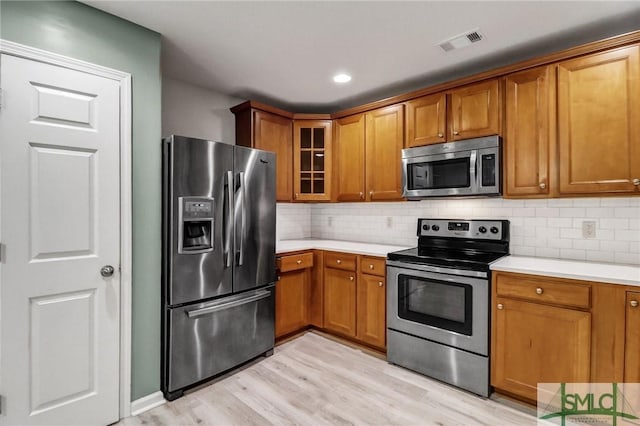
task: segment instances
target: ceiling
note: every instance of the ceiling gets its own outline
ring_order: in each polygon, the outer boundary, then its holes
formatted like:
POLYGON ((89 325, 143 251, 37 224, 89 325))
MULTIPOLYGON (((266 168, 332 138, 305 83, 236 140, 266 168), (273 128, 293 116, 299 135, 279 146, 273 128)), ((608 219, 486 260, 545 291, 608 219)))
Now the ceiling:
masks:
POLYGON ((227 1, 84 1, 90 5, 161 33, 163 37, 163 75, 241 98, 258 100, 298 112, 330 112, 412 90, 541 54, 640 28, 640 2, 590 1, 500 1, 496 2, 480 1, 350 1, 344 2, 322 1, 227 1), (439 42, 473 29, 479 29, 485 39, 468 47, 446 53, 436 46, 439 42), (354 77, 350 83, 339 85, 333 83, 332 76, 339 71, 349 72, 354 77))

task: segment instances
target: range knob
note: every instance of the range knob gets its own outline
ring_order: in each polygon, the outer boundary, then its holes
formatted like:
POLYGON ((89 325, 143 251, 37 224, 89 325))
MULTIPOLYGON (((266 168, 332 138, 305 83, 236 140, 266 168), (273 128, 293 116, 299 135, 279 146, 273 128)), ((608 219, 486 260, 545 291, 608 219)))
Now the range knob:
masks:
POLYGON ((483 234, 487 232, 487 228, 483 226, 480 226, 478 229, 479 232, 483 234))
POLYGON ((428 224, 424 224, 423 223, 422 228, 424 231, 429 231, 430 227, 428 224))
POLYGON ((490 228, 490 232, 493 234, 497 234, 499 231, 500 230, 496 227, 494 226, 490 228))
POLYGON ((440 229, 438 225, 433 225, 432 228, 433 231, 439 231, 439 229, 440 229))

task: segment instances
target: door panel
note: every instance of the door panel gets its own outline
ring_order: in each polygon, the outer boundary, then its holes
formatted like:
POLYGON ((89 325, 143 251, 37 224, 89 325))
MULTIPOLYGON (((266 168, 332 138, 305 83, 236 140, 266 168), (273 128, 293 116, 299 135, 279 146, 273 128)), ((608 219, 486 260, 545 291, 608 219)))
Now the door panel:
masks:
POLYGON ((236 184, 234 206, 235 235, 234 292, 241 291, 275 282, 276 273, 275 244, 276 208, 275 194, 276 166, 276 157, 273 153, 241 147, 235 147, 234 155, 236 184))
POLYGON ((325 293, 324 298, 325 313, 324 318, 324 324, 326 328, 348 336, 356 337, 356 276, 355 272, 340 270, 332 268, 325 268, 324 273, 324 289, 325 293))
POLYGON ((357 336, 360 340, 379 347, 385 347, 386 337, 386 289, 384 284, 385 280, 384 277, 361 274, 358 279, 357 288, 357 336))
POLYGON ((625 354, 624 381, 628 383, 636 383, 640 382, 640 292, 626 291, 626 319, 625 354))
POLYGON ((2 424, 109 424, 119 419, 119 377, 120 221, 119 171, 120 129, 120 87, 117 81, 25 59, 2 55, 3 108, 0 112, 0 191, 2 195, 0 214, 4 261, 1 270, 0 322, 2 340, 0 346, 0 393, 4 396, 2 424), (101 277, 100 270, 103 265, 114 265, 115 273, 109 277, 101 277))
POLYGON ((292 121, 284 117, 261 111, 254 111, 254 148, 274 152, 276 155, 277 168, 276 185, 276 193, 277 201, 291 201, 293 190, 293 173, 292 169, 293 165, 292 154, 293 149, 292 142, 292 121))
POLYGON ((637 192, 640 187, 633 184, 634 179, 640 179, 640 83, 640 46, 631 47, 583 57, 558 64, 558 140, 560 157, 560 190, 561 194, 611 192, 637 192))
POLYGON ((446 142, 446 93, 439 93, 426 96, 407 102, 407 130, 405 146, 406 148, 446 142))
POLYGON ((169 277, 166 296, 168 305, 182 304, 231 293, 233 268, 230 260, 227 267, 225 255, 225 241, 233 232, 233 223, 227 216, 228 210, 234 208, 228 200, 227 185, 229 180, 228 175, 233 169, 233 159, 234 147, 227 144, 174 136, 171 143, 164 147, 169 150, 171 177, 170 192, 163 195, 169 198, 171 215, 169 221, 173 225, 167 250, 170 256, 169 277), (180 197, 205 197, 213 199, 213 251, 204 253, 179 253, 179 237, 180 197))
POLYGON ((449 141, 460 140, 471 138, 500 134, 500 120, 499 87, 497 80, 491 80, 455 89, 451 93, 451 112, 449 122, 449 141))
POLYGON ((364 201, 365 196, 365 118, 366 117, 362 114, 335 120, 335 133, 334 168, 334 185, 335 197, 337 201, 364 201))

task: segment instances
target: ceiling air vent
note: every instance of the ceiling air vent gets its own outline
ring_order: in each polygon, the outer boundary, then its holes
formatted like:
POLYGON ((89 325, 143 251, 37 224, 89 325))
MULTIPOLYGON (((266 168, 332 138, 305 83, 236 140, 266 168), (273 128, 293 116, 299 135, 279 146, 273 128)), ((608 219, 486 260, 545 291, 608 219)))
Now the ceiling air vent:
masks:
POLYGON ((468 46, 472 44, 480 41, 484 38, 482 34, 476 29, 475 29, 453 37, 446 40, 438 44, 442 49, 446 52, 468 46))

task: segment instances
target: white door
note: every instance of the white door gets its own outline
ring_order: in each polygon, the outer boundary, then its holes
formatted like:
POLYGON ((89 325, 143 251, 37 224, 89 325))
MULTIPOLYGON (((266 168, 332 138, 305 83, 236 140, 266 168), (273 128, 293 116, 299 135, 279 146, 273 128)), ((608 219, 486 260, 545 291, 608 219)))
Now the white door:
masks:
POLYGON ((0 425, 107 424, 118 420, 119 414, 120 222, 119 181, 119 83, 113 80, 34 61, 2 55, 1 80, 4 104, 0 110, 0 239, 3 248, 0 269, 0 393, 3 397, 0 425), (116 269, 111 277, 101 277, 101 267, 111 265, 116 269))

